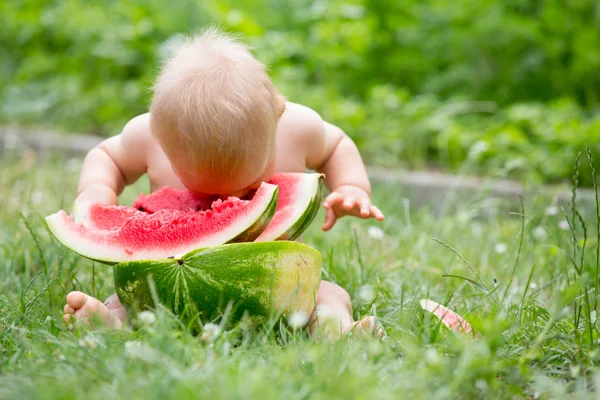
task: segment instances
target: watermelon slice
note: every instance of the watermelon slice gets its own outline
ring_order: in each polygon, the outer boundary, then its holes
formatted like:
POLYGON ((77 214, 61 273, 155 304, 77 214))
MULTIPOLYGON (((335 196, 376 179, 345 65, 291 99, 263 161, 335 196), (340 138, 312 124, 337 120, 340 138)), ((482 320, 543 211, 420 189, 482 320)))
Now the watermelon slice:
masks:
POLYGON ((274 185, 263 183, 250 201, 233 198, 213 202, 210 209, 203 211, 184 211, 180 209, 165 209, 149 213, 129 207, 117 206, 108 207, 93 203, 78 204, 74 211, 75 221, 62 210, 45 218, 49 228, 61 243, 72 250, 88 258, 111 264, 125 261, 158 259, 182 255, 199 248, 234 242, 251 241, 257 238, 266 227, 274 214, 276 206, 278 188, 274 185))
MULTIPOLYGON (((256 241, 295 240, 308 227, 315 217, 319 209, 323 195, 323 175, 316 173, 312 174, 300 173, 278 173, 273 176, 269 183, 278 186, 278 195, 276 211, 269 224, 256 241)), ((104 207, 96 205, 85 205, 74 210, 74 220, 92 228, 103 229, 112 229, 120 227, 126 220, 140 211, 148 213, 153 213, 165 210, 175 210, 185 212, 194 212, 208 209, 216 198, 210 198, 198 196, 187 190, 177 190, 169 187, 165 187, 149 195, 141 194, 135 201, 133 207, 120 206, 116 207, 104 207)))
POLYGON ((315 217, 322 201, 323 193, 323 174, 287 173, 280 173, 274 175, 268 183, 278 185, 279 189, 277 206, 275 214, 273 218, 265 230, 255 241, 294 240, 308 227, 315 217))
POLYGON ((118 296, 125 309, 132 312, 155 306, 151 287, 155 286, 157 299, 181 317, 187 310, 194 314, 199 312, 202 319, 206 321, 221 314, 230 303, 233 307, 230 316, 232 320, 238 320, 245 313, 252 317, 264 318, 274 311, 288 316, 297 310, 309 315, 314 310, 316 293, 320 283, 322 260, 321 254, 310 246, 298 242, 278 241, 258 243, 236 243, 196 250, 178 259, 164 259, 148 261, 137 261, 120 263, 114 267, 114 279, 118 296))

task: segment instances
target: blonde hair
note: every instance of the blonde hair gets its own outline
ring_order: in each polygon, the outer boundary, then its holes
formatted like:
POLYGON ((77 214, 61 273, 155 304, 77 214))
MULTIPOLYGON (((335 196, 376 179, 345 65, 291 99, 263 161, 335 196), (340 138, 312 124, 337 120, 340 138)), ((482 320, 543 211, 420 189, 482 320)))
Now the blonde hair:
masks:
POLYGON ((199 36, 189 38, 177 48, 163 66, 154 86, 154 93, 150 109, 150 121, 152 134, 159 142, 172 162, 174 157, 199 170, 219 174, 224 177, 234 177, 247 167, 249 160, 264 157, 274 148, 274 135, 280 113, 278 95, 267 74, 265 66, 253 57, 247 48, 234 38, 219 32, 215 29, 209 29, 199 36))

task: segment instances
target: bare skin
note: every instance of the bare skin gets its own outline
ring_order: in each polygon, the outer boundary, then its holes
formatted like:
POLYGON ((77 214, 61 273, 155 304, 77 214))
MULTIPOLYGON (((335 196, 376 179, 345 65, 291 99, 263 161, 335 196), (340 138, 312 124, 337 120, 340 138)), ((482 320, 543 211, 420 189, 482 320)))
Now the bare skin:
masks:
MULTIPOLYGON (((326 215, 322 230, 329 231, 340 217, 349 215, 364 219, 373 217, 381 222, 384 218, 383 213, 370 202, 371 188, 363 162, 355 145, 341 129, 322 120, 320 116, 309 108, 282 100, 281 105, 282 112, 276 132, 276 150, 268 151, 266 167, 264 161, 244 168, 248 173, 233 181, 216 179, 206 172, 189 171, 185 165, 178 165, 176 160, 169 160, 161 146, 150 134, 149 114, 140 115, 129 122, 121 134, 107 139, 89 153, 85 159, 79 185, 77 201, 99 201, 108 205, 118 205, 118 196, 126 186, 133 183, 146 173, 153 191, 165 186, 181 189, 187 188, 198 193, 240 196, 268 180, 274 172, 305 172, 307 168, 326 174, 325 184, 331 191, 323 203, 326 215)), ((367 317, 359 321, 353 320, 350 297, 344 289, 330 282, 323 281, 318 291, 316 308, 309 323, 313 332, 317 327, 327 325, 331 336, 352 332, 361 332, 380 336, 384 333, 377 325, 373 317, 367 317)), ((121 328, 127 316, 115 293, 103 303, 81 292, 72 292, 67 296, 63 319, 68 323, 74 318, 89 318, 93 316, 110 328, 121 328)))

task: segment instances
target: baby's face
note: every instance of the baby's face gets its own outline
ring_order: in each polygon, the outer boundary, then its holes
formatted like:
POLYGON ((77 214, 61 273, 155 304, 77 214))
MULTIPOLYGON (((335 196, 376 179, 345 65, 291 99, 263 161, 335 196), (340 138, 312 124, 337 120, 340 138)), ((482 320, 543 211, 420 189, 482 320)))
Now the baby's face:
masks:
POLYGON ((264 160, 259 159, 244 168, 243 173, 237 176, 233 179, 229 178, 224 178, 215 173, 214 174, 209 171, 194 171, 184 165, 178 165, 172 162, 173 169, 187 189, 193 192, 203 195, 212 196, 216 195, 223 199, 232 196, 239 197, 243 197, 250 191, 258 188, 262 182, 270 180, 275 170, 275 158, 273 153, 273 156, 269 156, 264 160))

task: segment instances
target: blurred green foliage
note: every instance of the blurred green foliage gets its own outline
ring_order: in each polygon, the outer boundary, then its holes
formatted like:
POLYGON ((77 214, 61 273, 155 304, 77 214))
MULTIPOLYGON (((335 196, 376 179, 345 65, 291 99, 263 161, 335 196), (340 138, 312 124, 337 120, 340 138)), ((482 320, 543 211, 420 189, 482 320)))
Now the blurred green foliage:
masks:
POLYGON ((574 155, 585 142, 597 147, 600 124, 600 115, 593 112, 600 100, 600 3, 595 0, 265 0, 230 0, 217 2, 150 0, 101 0, 88 3, 80 0, 10 0, 0 3, 0 120, 58 126, 64 129, 111 135, 119 131, 128 119, 147 110, 151 86, 161 59, 182 36, 214 23, 241 35, 252 46, 258 58, 268 64, 277 87, 292 101, 306 104, 346 130, 357 141, 369 163, 418 168, 433 163, 453 170, 465 165, 482 172, 552 181, 569 177, 574 155))

